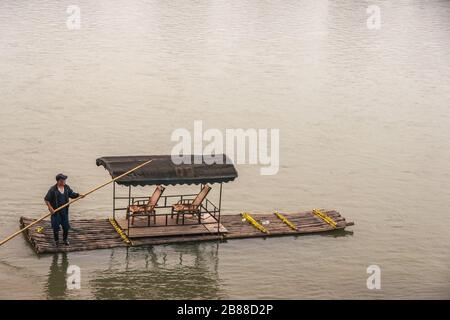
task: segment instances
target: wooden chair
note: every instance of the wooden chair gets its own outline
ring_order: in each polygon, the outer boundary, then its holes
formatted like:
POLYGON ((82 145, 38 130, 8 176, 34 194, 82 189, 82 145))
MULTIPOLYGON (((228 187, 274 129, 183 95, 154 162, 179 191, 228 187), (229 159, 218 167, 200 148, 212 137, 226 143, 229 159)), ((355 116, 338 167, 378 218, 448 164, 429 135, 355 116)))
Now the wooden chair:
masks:
POLYGON ((205 185, 197 195, 194 199, 184 199, 177 202, 176 204, 172 205, 172 209, 171 213, 172 219, 175 212, 177 215, 176 223, 178 224, 179 219, 179 215, 182 214, 182 224, 184 224, 184 215, 187 214, 198 215, 198 219, 199 225, 201 222, 201 216, 200 212, 202 204, 208 194, 212 188, 208 185, 205 185))
POLYGON ((144 200, 140 200, 136 201, 131 205, 127 207, 127 212, 126 217, 128 220, 131 216, 131 225, 133 225, 135 216, 148 216, 148 225, 150 225, 150 217, 153 216, 154 223, 156 223, 156 217, 155 208, 157 204, 165 189, 163 186, 159 185, 155 189, 153 193, 149 198, 147 202, 144 200))

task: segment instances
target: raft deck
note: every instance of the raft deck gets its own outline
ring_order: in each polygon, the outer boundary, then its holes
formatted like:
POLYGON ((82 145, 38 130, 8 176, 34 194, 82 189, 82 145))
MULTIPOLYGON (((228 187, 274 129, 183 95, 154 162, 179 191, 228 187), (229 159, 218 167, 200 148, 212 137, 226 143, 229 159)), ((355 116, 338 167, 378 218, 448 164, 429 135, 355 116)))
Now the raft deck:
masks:
MULTIPOLYGON (((226 215, 221 216, 220 233, 217 233, 217 225, 211 225, 184 226, 175 224, 168 226, 134 228, 130 229, 130 242, 125 241, 122 235, 127 233, 125 220, 116 220, 116 229, 109 219, 91 219, 75 220, 71 222, 71 231, 69 235, 70 246, 61 245, 55 246, 50 221, 43 221, 24 232, 26 238, 37 253, 50 253, 102 249, 120 247, 150 245, 205 241, 221 240, 308 234, 341 230, 354 224, 348 221, 335 210, 320 210, 337 224, 334 226, 310 211, 297 213, 283 213, 281 214, 297 227, 297 231, 273 214, 257 214, 250 213, 252 217, 266 229, 267 233, 260 230, 244 219, 240 214, 226 215)), ((35 220, 21 216, 20 223, 21 227, 25 227, 35 220)))

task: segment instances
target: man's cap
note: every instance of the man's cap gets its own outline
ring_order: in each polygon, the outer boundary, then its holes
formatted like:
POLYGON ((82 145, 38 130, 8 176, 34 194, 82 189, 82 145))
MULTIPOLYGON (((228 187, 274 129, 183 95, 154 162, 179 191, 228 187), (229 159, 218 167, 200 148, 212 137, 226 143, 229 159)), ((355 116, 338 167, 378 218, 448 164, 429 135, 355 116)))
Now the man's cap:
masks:
POLYGON ((65 175, 61 173, 60 173, 56 175, 56 181, 62 180, 66 180, 68 177, 65 175))

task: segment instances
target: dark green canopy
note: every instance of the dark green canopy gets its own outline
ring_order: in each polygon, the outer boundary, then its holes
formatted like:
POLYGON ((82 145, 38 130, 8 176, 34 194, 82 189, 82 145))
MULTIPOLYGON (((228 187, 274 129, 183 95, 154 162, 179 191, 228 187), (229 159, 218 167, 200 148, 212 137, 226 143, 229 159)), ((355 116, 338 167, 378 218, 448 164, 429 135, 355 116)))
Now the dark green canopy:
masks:
POLYGON ((141 164, 146 161, 153 159, 151 163, 137 170, 117 181, 118 184, 128 186, 164 185, 220 183, 232 181, 238 176, 237 172, 234 166, 226 155, 217 155, 214 159, 221 159, 220 163, 207 164, 203 155, 190 155, 191 159, 190 164, 174 164, 170 155, 151 155, 149 156, 123 156, 101 157, 96 160, 97 166, 104 166, 113 179, 114 178, 141 164))

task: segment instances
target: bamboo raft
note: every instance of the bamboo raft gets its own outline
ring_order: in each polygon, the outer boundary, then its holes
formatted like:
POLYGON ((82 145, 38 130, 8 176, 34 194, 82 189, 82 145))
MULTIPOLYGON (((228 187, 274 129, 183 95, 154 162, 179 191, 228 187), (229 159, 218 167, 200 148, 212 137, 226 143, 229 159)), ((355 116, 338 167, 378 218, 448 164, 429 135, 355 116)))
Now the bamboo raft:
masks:
MULTIPOLYGON (((220 233, 217 233, 217 226, 214 230, 205 227, 202 232, 198 229, 184 226, 156 227, 148 228, 152 233, 136 235, 128 241, 121 234, 126 234, 121 224, 116 222, 117 230, 109 219, 88 219, 71 221, 71 230, 69 236, 70 246, 55 246, 53 239, 53 233, 49 221, 42 221, 25 231, 24 235, 37 254, 114 248, 119 247, 168 244, 204 241, 210 241, 251 238, 309 234, 342 230, 354 223, 348 222, 335 210, 321 210, 330 220, 319 216, 312 211, 288 214, 283 212, 281 216, 286 218, 292 225, 290 225, 275 214, 251 214, 257 224, 267 232, 262 231, 243 217, 241 214, 225 215, 221 217, 220 233)), ((35 219, 20 217, 20 224, 22 228, 32 223, 35 219)))

